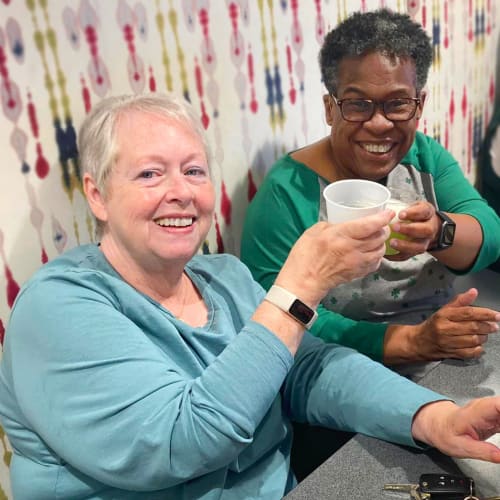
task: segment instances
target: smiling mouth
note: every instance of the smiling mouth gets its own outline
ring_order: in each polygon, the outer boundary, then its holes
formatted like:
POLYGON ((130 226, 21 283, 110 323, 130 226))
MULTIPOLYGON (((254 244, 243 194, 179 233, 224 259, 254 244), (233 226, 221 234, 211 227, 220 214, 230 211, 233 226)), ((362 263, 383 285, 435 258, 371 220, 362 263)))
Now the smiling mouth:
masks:
POLYGON ((162 218, 155 220, 155 223, 163 227, 187 227, 193 224, 195 218, 191 217, 183 217, 181 218, 162 218))
POLYGON ((370 153, 372 153, 383 154, 388 152, 392 149, 393 145, 392 143, 359 143, 362 148, 366 151, 370 153))

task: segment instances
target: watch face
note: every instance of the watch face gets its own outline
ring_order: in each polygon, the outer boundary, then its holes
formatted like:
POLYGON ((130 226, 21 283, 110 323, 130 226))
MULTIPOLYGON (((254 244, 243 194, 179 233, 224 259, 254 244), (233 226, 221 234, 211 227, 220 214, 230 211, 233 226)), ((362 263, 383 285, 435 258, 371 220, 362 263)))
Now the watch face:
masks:
POLYGON ((296 299, 289 308, 289 312, 302 323, 305 324, 309 323, 314 316, 314 311, 300 300, 296 299))
POLYGON ((442 236, 442 243, 445 245, 449 246, 453 243, 455 232, 455 226, 454 224, 450 224, 444 223, 443 231, 442 236))

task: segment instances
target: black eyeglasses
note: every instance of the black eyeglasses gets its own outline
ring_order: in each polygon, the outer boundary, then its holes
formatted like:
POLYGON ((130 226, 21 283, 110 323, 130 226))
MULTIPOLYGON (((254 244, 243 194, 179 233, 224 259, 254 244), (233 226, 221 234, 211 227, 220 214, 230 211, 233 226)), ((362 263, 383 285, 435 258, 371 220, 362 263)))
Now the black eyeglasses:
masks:
POLYGON ((369 121, 375 113, 377 107, 381 107, 383 113, 386 118, 391 121, 398 122, 407 121, 413 118, 421 101, 419 98, 395 98, 380 102, 369 99, 337 99, 334 95, 330 95, 339 108, 343 119, 350 122, 362 122, 369 121))

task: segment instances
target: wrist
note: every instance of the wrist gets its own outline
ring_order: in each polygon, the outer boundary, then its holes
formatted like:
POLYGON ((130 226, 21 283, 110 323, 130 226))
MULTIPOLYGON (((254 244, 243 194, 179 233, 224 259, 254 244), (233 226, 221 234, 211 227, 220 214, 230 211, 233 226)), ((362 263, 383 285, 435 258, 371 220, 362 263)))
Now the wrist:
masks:
POLYGON ((417 343, 415 339, 418 337, 420 325, 402 325, 392 324, 387 327, 384 339, 384 355, 383 360, 385 365, 393 365, 417 361, 422 359, 415 347, 417 343))
POLYGON ((456 225, 455 221, 450 216, 444 212, 437 210, 434 215, 434 217, 438 222, 437 226, 438 228, 433 239, 428 248, 429 251, 437 251, 446 249, 452 246, 455 237, 456 225))
POLYGON ((293 293, 281 286, 274 284, 269 290, 265 297, 266 300, 282 310, 306 328, 310 329, 318 317, 316 310, 303 301, 293 293))
POLYGON ((442 399, 429 402, 418 409, 413 418, 411 430, 412 436, 415 441, 419 441, 427 444, 431 446, 438 447, 438 441, 441 433, 440 428, 442 425, 446 425, 446 415, 456 409, 457 405, 451 400, 442 399))
POLYGON ((434 229, 433 233, 433 237, 430 242, 428 246, 428 250, 431 251, 437 248, 440 233, 441 229, 441 220, 437 214, 437 212, 434 212, 433 217, 432 215, 434 229))
POLYGON ((296 283, 296 280, 290 279, 286 279, 286 277, 278 275, 273 285, 282 288, 295 295, 300 300, 313 309, 317 308, 322 298, 325 294, 318 293, 317 287, 308 287, 305 280, 300 284, 296 283))

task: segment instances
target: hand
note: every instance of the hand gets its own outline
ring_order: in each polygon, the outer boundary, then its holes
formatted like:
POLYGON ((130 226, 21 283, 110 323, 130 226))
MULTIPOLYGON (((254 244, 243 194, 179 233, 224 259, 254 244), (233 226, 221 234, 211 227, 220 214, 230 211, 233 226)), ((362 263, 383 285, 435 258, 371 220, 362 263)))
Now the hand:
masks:
POLYGON ((338 285, 373 272, 379 267, 385 251, 385 240, 389 233, 388 223, 394 215, 394 211, 386 210, 376 214, 341 224, 332 224, 325 222, 319 222, 305 231, 292 248, 275 282, 279 285, 294 293, 311 306, 317 304, 326 294, 330 289, 338 285))
MULTIPOLYGON (((320 301, 332 287, 375 271, 381 263, 385 250, 385 242, 390 230, 388 224, 394 215, 394 211, 386 210, 374 215, 341 224, 332 224, 325 222, 320 222, 307 229, 293 246, 274 283, 294 294, 310 307, 316 308, 320 301)), ((293 356, 302 340, 304 326, 272 304, 264 300, 253 314, 252 319, 264 325, 276 335, 289 349, 293 356)))
POLYGON ((435 207, 430 203, 426 201, 419 201, 399 212, 399 219, 404 222, 397 222, 391 225, 394 231, 407 236, 408 240, 394 239, 391 240, 391 246, 400 252, 394 255, 386 256, 387 259, 394 261, 401 261, 406 260, 416 255, 426 252, 432 245, 435 240, 441 225, 440 220, 437 216, 435 207))
POLYGON ((483 351, 483 345, 487 340, 488 334, 497 332, 500 319, 500 313, 491 309, 471 306, 479 294, 476 289, 472 288, 467 291, 458 295, 417 327, 415 335, 411 341, 419 355, 419 359, 466 358, 472 358, 480 356, 483 351))
POLYGON ((473 458, 496 463, 500 463, 500 449, 492 443, 482 442, 500 431, 500 397, 486 397, 473 400, 461 407, 449 401, 439 401, 425 405, 415 415, 412 426, 412 434, 415 439, 426 443, 437 448, 445 454, 458 458, 473 458))

